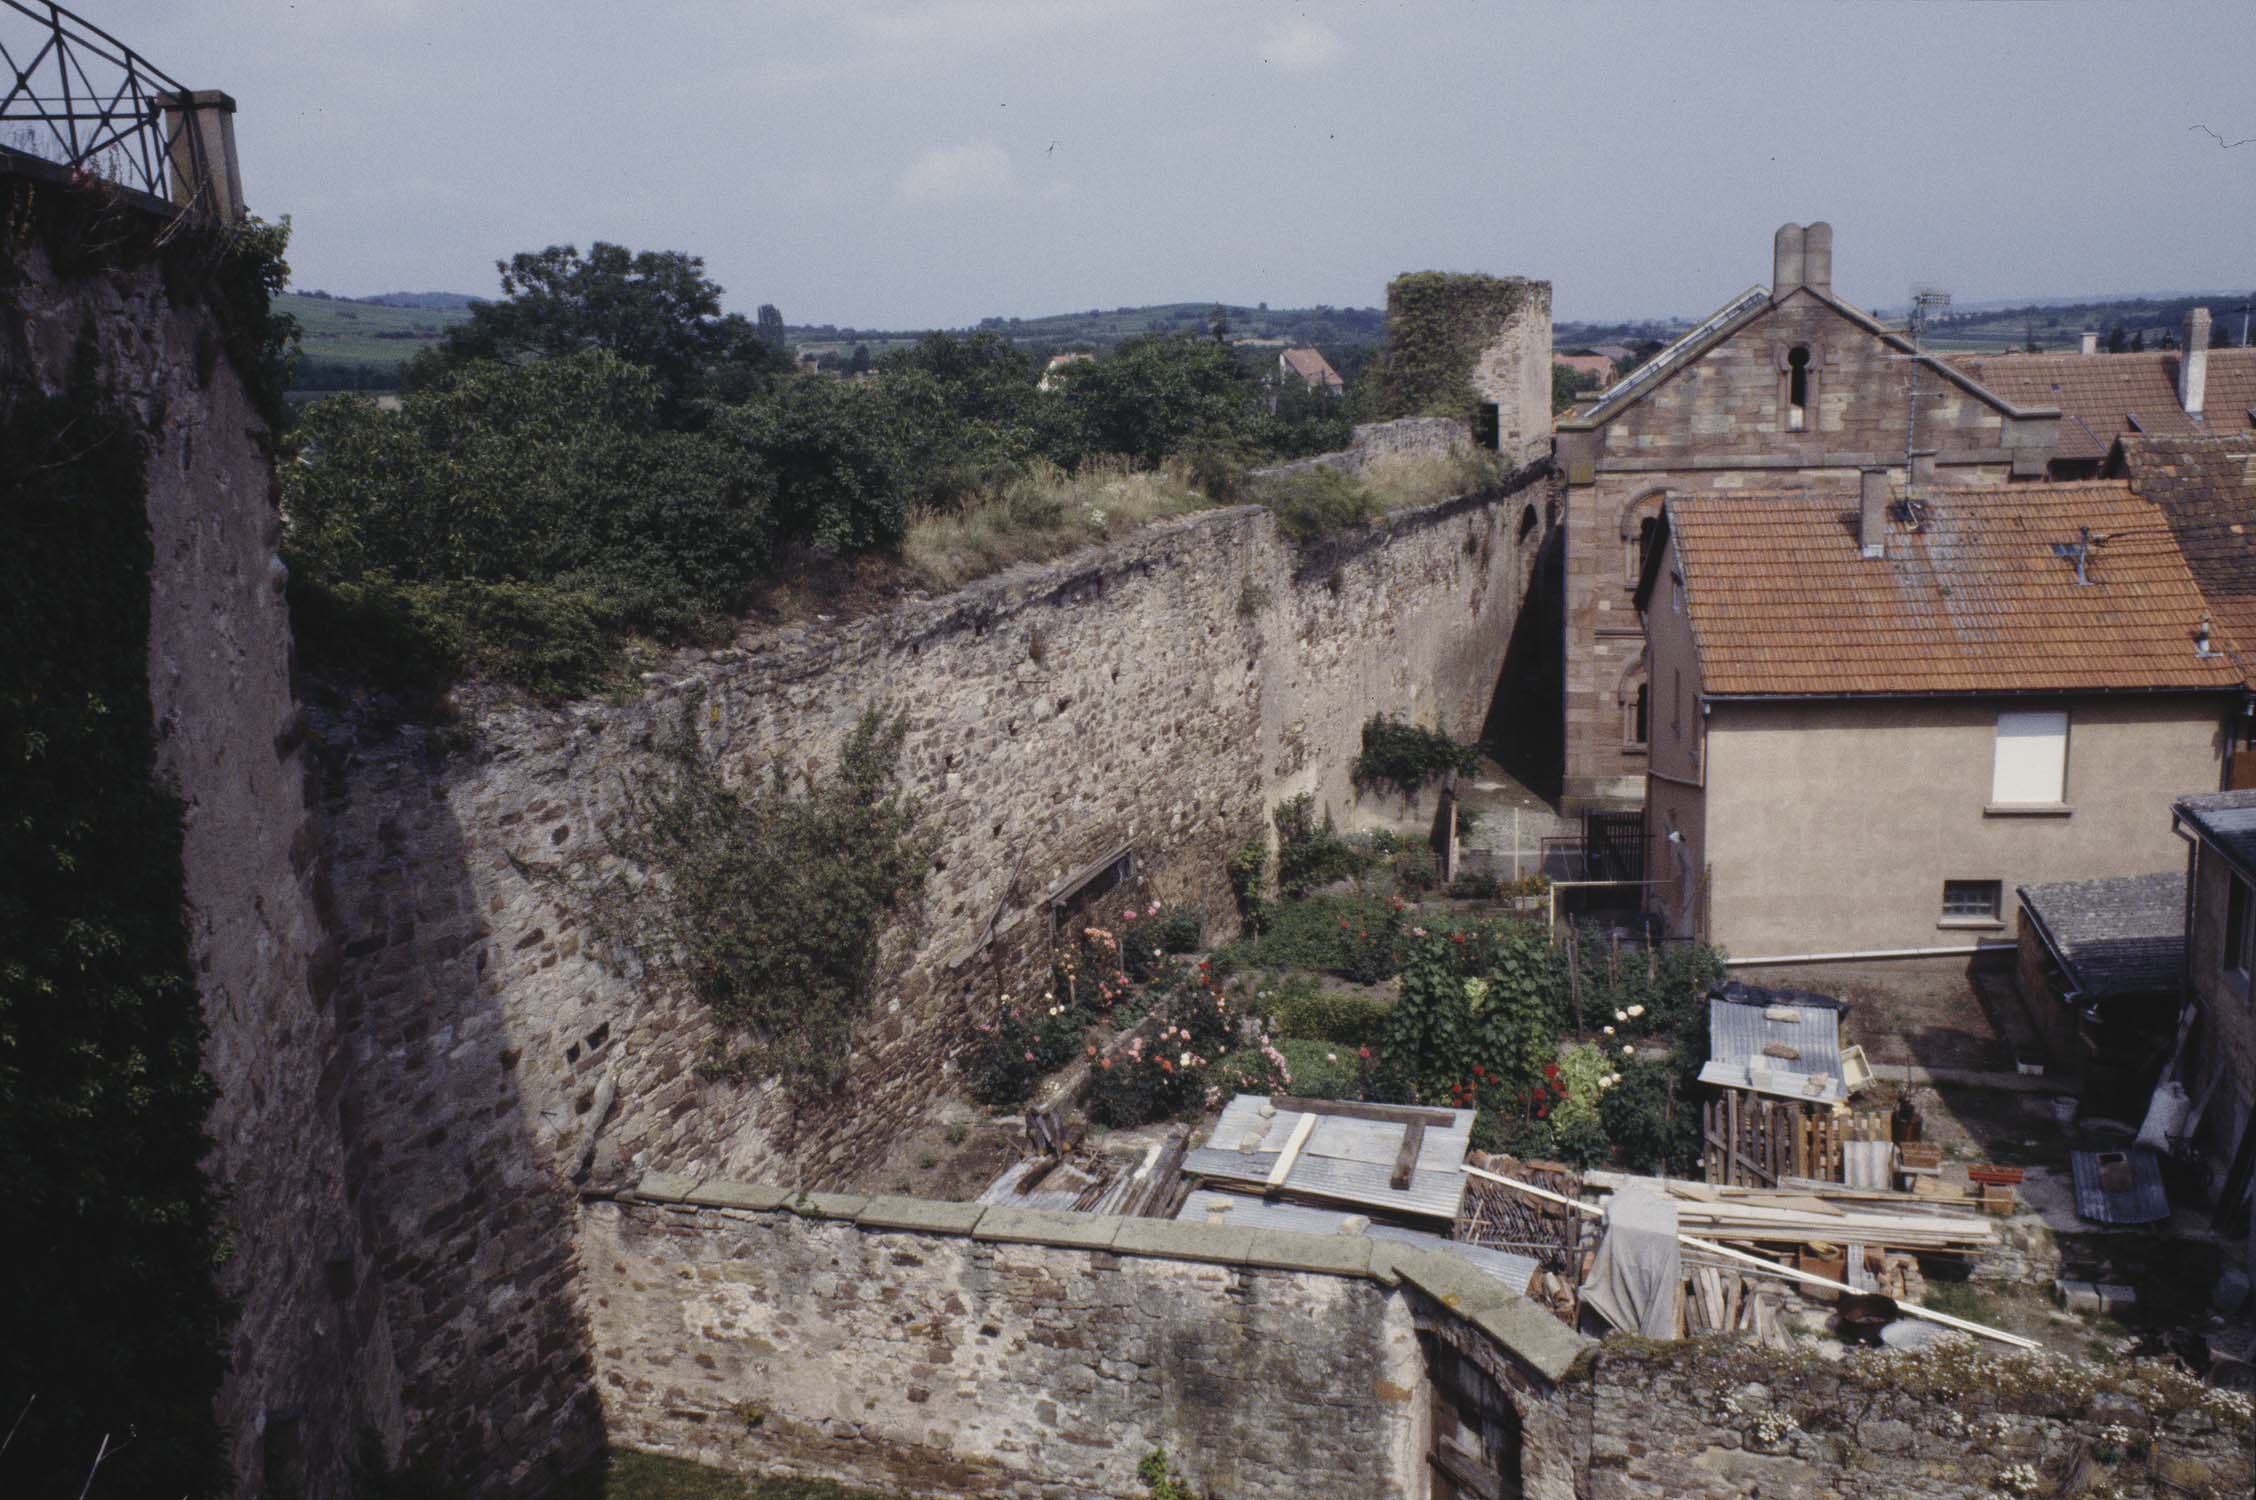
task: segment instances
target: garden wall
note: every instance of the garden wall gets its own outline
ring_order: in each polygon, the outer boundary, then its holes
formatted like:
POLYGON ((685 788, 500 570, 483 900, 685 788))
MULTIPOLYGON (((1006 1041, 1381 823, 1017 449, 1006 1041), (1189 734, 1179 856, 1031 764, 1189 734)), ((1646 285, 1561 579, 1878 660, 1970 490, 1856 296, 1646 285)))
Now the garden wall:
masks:
POLYGON ((1845 1363, 1770 1353, 1722 1339, 1670 1345, 1612 1339, 1602 1346, 1581 1397, 1589 1402, 1589 1500, 1637 1500, 1656 1495, 1712 1500, 1751 1496, 1888 1496, 1903 1500, 1968 1500, 2005 1495, 2242 1496, 2250 1492, 2252 1434, 2246 1395, 2212 1391, 2152 1364, 2091 1365, 2050 1356, 1990 1355, 1964 1342, 1900 1356, 1867 1350, 1845 1363))
POLYGON ((1367 716, 1383 710, 1474 734, 1490 706, 1525 575, 1518 523, 1544 472, 1534 468, 1492 493, 1428 507, 1302 552, 1256 507, 1213 511, 1153 527, 1108 548, 860 619, 750 634, 728 649, 685 655, 628 699, 550 709, 469 703, 456 724, 361 733, 324 723, 326 851, 343 934, 340 1007, 358 1061, 351 1127, 407 1376, 408 1421, 420 1449, 469 1472, 532 1484, 527 1454, 584 1452, 597 1438, 584 1400, 587 1342, 565 1296, 578 1272, 570 1226, 573 1176, 612 1182, 644 1166, 838 1186, 867 1176, 955 1086, 954 1060, 1005 990, 1025 990, 1047 974, 1051 898, 1076 872, 1126 849, 1136 873, 1094 917, 1157 895, 1232 922, 1224 861, 1283 797, 1307 790, 1352 817, 1347 771, 1367 716), (654 738, 694 703, 697 730, 734 776, 829 763, 859 712, 875 705, 909 716, 901 775, 942 835, 919 929, 900 934, 844 1094, 815 1102, 698 1076, 713 1030, 693 1002, 655 995, 596 964, 555 872, 602 865, 624 782, 649 774, 654 738))
POLYGON ((1433 1398, 1425 1343, 1441 1330, 1505 1374, 1526 1436, 1514 1452, 1532 1496, 1566 1500, 1574 1494, 1575 1432, 1553 1397, 1582 1344, 1546 1313, 1451 1256, 1368 1240, 849 1195, 788 1196, 781 1190, 652 1174, 625 1200, 587 1204, 588 1301, 607 1429, 613 1442, 740 1470, 822 1475, 892 1493, 1033 1497, 1144 1494, 1135 1466, 1162 1447, 1199 1491, 1253 1500, 1297 1500, 1312 1494, 1391 1500, 1424 1497, 1433 1398))

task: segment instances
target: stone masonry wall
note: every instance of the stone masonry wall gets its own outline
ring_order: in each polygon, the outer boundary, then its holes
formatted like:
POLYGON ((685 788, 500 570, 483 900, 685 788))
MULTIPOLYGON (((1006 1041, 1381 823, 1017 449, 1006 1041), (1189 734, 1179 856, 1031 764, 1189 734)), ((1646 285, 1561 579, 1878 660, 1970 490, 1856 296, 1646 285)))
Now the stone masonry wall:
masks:
POLYGON ((2250 1493, 2252 1434, 2245 1395, 2209 1390, 2182 1375, 2079 1364, 2050 1357, 1981 1355, 1965 1344, 1898 1356, 1871 1350, 1844 1364, 1767 1354, 1723 1339, 1667 1346, 1609 1339, 1601 1348, 1581 1397, 1589 1403, 1588 1500, 1637 1500, 1656 1495, 1702 1500, 1787 1496, 1834 1500, 1883 1495, 1905 1500, 1967 1500, 2011 1494, 2227 1497, 2250 1493))
POLYGON ((1541 1310, 1453 1257, 1356 1237, 1294 1235, 1147 1220, 827 1194, 791 1199, 781 1190, 652 1174, 637 1197, 586 1204, 587 1296, 610 1441, 735 1469, 825 1476, 886 1491, 957 1496, 1141 1496, 1137 1461, 1163 1447, 1201 1493, 1278 1500, 1321 1494, 1372 1500, 1425 1495, 1431 1396, 1423 1338, 1445 1324, 1506 1371, 1528 1438, 1518 1455, 1530 1495, 1565 1500, 1574 1493, 1572 1422, 1553 1408, 1553 1383, 1572 1366, 1581 1342, 1541 1310))
POLYGON ((333 963, 318 905, 318 843, 308 793, 301 718, 289 687, 290 642, 265 429, 234 369, 211 355, 219 335, 204 308, 174 302, 156 265, 75 278, 56 275, 34 237, 24 237, 7 301, 6 376, 60 389, 82 330, 92 330, 103 382, 137 405, 152 434, 145 493, 154 546, 149 673, 161 773, 173 781, 185 807, 184 871, 193 959, 209 1034, 203 1063, 221 1088, 208 1125, 215 1144, 206 1168, 223 1194, 234 1250, 220 1270, 221 1287, 239 1306, 219 1409, 242 1496, 263 1493, 269 1432, 284 1474, 301 1454, 300 1493, 317 1500, 345 1493, 344 1459, 363 1424, 398 1436, 389 1335, 345 1182, 337 1033, 324 999, 333 963))
POLYGON ((1155 896, 1201 908, 1219 929, 1232 921, 1224 861, 1282 797, 1308 790, 1352 821, 1347 769, 1368 715, 1388 711, 1476 734, 1494 694, 1525 571, 1510 523, 1532 470, 1493 495, 1435 505, 1302 553, 1256 507, 1210 512, 1151 528, 1100 552, 1010 574, 878 616, 747 636, 729 649, 684 655, 632 701, 552 709, 470 704, 457 724, 376 735, 323 724, 325 848, 343 940, 339 1007, 355 1058, 350 1130, 395 1332, 405 1350, 405 1415, 418 1453, 508 1487, 535 1486, 538 1453, 564 1460, 598 1441, 585 1390, 588 1342, 564 1295, 580 1270, 570 1229, 574 1169, 592 1149, 591 1181, 613 1181, 643 1165, 837 1185, 860 1179, 953 1088, 953 1057, 1005 992, 1039 982, 1051 951, 1048 898, 1078 869, 1127 847, 1137 872, 1095 915, 1155 896), (645 774, 654 738, 694 703, 697 729, 733 775, 828 763, 859 712, 877 705, 909 716, 901 775, 942 835, 920 927, 900 935, 843 1095, 814 1101, 698 1076, 713 1031, 695 1003, 645 990, 596 963, 554 871, 602 864, 624 781, 645 774))

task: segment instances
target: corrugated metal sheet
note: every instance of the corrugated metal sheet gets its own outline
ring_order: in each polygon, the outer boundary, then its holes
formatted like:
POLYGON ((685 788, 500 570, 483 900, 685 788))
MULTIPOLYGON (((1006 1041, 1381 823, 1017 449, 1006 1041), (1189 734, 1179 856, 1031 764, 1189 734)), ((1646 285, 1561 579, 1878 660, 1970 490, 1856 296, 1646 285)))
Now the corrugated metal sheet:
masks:
MULTIPOLYGON (((1199 1223, 1218 1222, 1233 1226, 1325 1235, 1339 1234, 1351 1214, 1345 1210, 1269 1200, 1249 1195, 1201 1189, 1190 1194, 1176 1216, 1179 1221, 1199 1223)), ((1537 1265, 1533 1259, 1497 1249, 1406 1228, 1368 1224, 1357 1232, 1371 1239, 1407 1244, 1457 1255, 1501 1281, 1515 1292, 1523 1294, 1537 1265)))
POLYGON ((1702 1082, 1797 1099, 1837 1101, 1846 1097, 1840 1054, 1838 1012, 1818 1006, 1737 1004, 1710 999, 1711 1057, 1698 1076, 1702 1082), (1794 1058, 1766 1056, 1765 1048, 1775 1044, 1794 1051, 1794 1058))
POLYGON ((2156 1154, 2150 1150, 2134 1147, 2118 1152, 2077 1151, 2070 1153, 2078 1216, 2094 1222, 2121 1225, 2153 1223, 2169 1218, 2170 1211, 2156 1154))
MULTIPOLYGON (((1385 1214, 1454 1218, 1466 1184, 1461 1165, 1470 1144, 1473 1110, 1425 1111, 1448 1119, 1448 1124, 1427 1124, 1408 1188, 1395 1190, 1390 1182, 1406 1130, 1400 1123, 1320 1113, 1282 1188, 1293 1195, 1334 1199, 1385 1214)), ((1262 1187, 1301 1118, 1300 1110, 1273 1108, 1266 1096, 1240 1094, 1226 1105, 1206 1146, 1187 1154, 1183 1170, 1194 1175, 1262 1187)))

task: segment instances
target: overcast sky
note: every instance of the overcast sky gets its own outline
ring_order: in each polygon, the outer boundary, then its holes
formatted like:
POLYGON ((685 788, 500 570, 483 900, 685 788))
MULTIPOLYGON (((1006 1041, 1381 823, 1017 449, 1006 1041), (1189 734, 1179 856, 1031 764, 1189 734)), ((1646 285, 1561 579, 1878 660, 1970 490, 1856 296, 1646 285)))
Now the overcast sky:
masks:
POLYGON ((698 252, 739 311, 773 300, 791 321, 911 327, 1169 300, 1376 305, 1394 273, 1431 267, 1549 278, 1560 319, 1703 313, 1767 274, 1771 231, 1786 219, 1835 224, 1837 288, 1863 305, 1899 304, 1914 281, 1948 286, 1961 298, 2256 286, 2256 140, 2231 150, 2193 126, 2256 139, 2256 4, 1805 5, 1195 0, 77 0, 77 7, 188 84, 233 93, 247 197, 258 214, 292 216, 295 284, 349 294, 434 289, 492 293, 496 257, 561 241, 698 252))

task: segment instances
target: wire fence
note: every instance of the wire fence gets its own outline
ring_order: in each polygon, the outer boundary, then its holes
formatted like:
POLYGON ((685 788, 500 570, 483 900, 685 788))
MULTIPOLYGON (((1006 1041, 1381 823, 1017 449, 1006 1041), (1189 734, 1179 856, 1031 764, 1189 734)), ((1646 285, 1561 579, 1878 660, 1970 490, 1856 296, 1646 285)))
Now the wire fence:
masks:
POLYGON ((193 126, 182 86, 123 42, 62 7, 42 0, 0 0, 0 147, 183 204, 192 203, 209 179, 200 135, 193 126))

